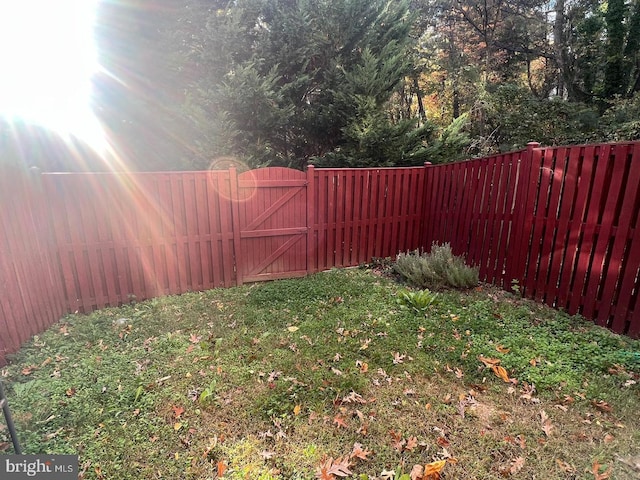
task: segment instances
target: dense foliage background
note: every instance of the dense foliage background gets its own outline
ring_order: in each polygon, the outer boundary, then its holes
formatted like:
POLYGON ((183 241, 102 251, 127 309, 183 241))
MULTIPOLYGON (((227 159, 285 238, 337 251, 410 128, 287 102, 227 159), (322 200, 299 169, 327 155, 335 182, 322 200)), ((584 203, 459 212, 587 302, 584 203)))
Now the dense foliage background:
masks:
MULTIPOLYGON (((254 167, 280 165, 302 168, 309 163, 321 166, 372 166, 419 165, 426 161, 437 163, 521 148, 532 140, 546 145, 640 139, 640 2, 633 0, 264 0, 106 0, 101 3, 96 31, 104 72, 95 81, 95 108, 122 158, 136 170, 225 168, 232 163, 254 167)), ((44 169, 75 168, 49 159, 44 169)))

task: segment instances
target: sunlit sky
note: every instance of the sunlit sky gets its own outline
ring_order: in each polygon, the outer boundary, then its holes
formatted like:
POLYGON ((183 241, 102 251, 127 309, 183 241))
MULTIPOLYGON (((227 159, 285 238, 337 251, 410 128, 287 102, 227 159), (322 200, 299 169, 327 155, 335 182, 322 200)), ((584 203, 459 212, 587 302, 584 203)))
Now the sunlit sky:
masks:
POLYGON ((96 7, 99 0, 0 0, 0 117, 22 119, 45 126, 63 135, 73 134, 99 150, 103 141, 99 125, 90 109, 91 93, 91 77, 99 68, 93 35, 96 7))

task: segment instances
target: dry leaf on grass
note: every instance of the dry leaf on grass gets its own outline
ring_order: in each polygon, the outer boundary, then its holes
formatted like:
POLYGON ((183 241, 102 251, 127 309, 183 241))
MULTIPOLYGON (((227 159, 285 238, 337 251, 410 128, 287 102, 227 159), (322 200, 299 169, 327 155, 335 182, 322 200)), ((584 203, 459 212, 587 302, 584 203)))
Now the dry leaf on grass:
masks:
POLYGON ((544 410, 540 410, 541 424, 541 428, 547 437, 550 436, 551 432, 554 428, 547 414, 544 410))
POLYGON ((336 415, 333 420, 333 423, 336 424, 337 428, 347 428, 347 425, 346 420, 342 417, 338 415, 336 415))
POLYGON ((448 460, 442 460, 440 461, 436 461, 425 465, 424 472, 423 480, 440 480, 440 473, 446 464, 448 460))
POLYGON ((596 461, 594 461, 592 469, 592 472, 594 476, 594 480, 606 480, 610 478, 611 469, 611 465, 605 472, 601 473, 600 474, 600 470, 602 466, 596 461))
POLYGON ((510 379, 509 378, 508 373, 504 367, 498 365, 494 365, 490 367, 495 374, 495 375, 502 379, 504 382, 509 383, 510 379))
POLYGON ((492 358, 488 358, 481 355, 478 358, 486 367, 490 368, 493 366, 500 365, 498 364, 502 361, 500 359, 492 358))
POLYGON ((170 407, 172 408, 174 416, 176 419, 181 417, 180 416, 184 413, 184 408, 180 406, 174 406, 170 407))
POLYGON ((401 452, 406 442, 402 437, 402 434, 394 430, 390 430, 390 434, 392 438, 392 446, 396 451, 401 452))
POLYGON ((423 476, 424 472, 424 469, 422 465, 414 465, 410 473, 410 479, 413 480, 421 480, 423 476))
POLYGON ((607 402, 600 400, 599 401, 593 400, 592 405, 599 410, 605 413, 609 413, 612 411, 612 407, 607 402))
POLYGON ((404 447, 405 450, 412 451, 418 446, 418 442, 416 437, 414 436, 408 439, 406 444, 404 447))
POLYGON ((356 442, 357 443, 354 443, 353 449, 350 455, 351 458, 358 458, 365 461, 370 460, 366 457, 372 453, 372 452, 367 450, 363 448, 361 444, 356 442))
POLYGON ((345 457, 339 457, 335 460, 331 457, 324 461, 322 463, 316 470, 316 478, 320 480, 334 480, 338 477, 347 477, 353 474, 349 469, 350 466, 349 459, 346 455, 345 457))
POLYGON ((217 464, 217 474, 218 478, 219 478, 223 477, 225 472, 227 468, 226 464, 222 461, 218 461, 217 464))
POLYGON ((517 474, 524 467, 525 463, 525 459, 520 456, 513 460, 508 464, 500 466, 499 470, 503 477, 508 477, 517 474))

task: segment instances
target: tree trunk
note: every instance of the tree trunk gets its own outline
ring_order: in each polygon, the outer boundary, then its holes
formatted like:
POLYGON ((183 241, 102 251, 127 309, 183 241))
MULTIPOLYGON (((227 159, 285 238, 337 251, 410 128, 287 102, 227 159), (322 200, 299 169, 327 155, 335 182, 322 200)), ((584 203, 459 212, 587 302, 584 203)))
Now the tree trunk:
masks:
POLYGON ((553 38, 556 64, 558 69, 557 82, 557 93, 560 98, 565 98, 567 94, 565 80, 566 76, 567 62, 566 45, 564 32, 565 20, 564 10, 565 8, 565 0, 556 0, 555 18, 553 32, 553 38))
POLYGON ((419 85, 418 78, 416 75, 413 79, 413 85, 417 100, 418 111, 420 120, 423 124, 426 123, 426 114, 423 99, 419 85))

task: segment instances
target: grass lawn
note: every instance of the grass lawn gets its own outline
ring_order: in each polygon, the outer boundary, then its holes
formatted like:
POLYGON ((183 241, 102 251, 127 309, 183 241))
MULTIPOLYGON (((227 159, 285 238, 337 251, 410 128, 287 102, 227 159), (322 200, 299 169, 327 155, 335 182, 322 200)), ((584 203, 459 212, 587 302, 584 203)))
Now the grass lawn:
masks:
MULTIPOLYGON (((586 322, 485 285, 468 292, 444 291, 425 312, 412 311, 397 302, 401 285, 366 268, 325 272, 306 278, 167 297, 83 315, 70 315, 23 347, 3 373, 12 412, 26 453, 78 453, 83 479, 310 479, 314 478, 477 479, 638 479, 640 457, 640 342, 612 334, 586 322)), ((0 451, 12 452, 4 423, 0 421, 0 451)))

